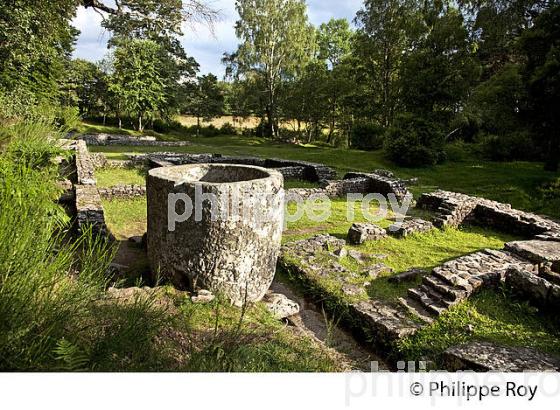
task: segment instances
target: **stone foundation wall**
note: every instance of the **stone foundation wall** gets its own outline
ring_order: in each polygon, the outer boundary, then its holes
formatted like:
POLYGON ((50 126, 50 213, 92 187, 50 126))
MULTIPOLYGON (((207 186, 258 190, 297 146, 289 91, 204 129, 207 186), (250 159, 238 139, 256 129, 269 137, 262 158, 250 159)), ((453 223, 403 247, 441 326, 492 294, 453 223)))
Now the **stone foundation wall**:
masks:
POLYGON ((357 180, 361 181, 365 179, 368 181, 368 193, 378 193, 385 195, 394 194, 398 201, 402 201, 406 196, 411 195, 407 188, 405 181, 395 178, 391 172, 383 170, 378 170, 373 173, 349 173, 344 176, 344 180, 357 180))
POLYGON ((234 156, 225 156, 218 154, 193 154, 167 153, 158 153, 133 156, 132 160, 136 162, 143 162, 150 167, 164 167, 176 165, 180 165, 210 163, 234 164, 256 166, 271 169, 275 169, 282 173, 286 179, 299 179, 314 182, 318 182, 322 180, 336 178, 336 172, 331 168, 324 165, 302 161, 297 161, 277 159, 265 159, 256 157, 234 156))
POLYGON ((77 228, 80 233, 91 228, 94 235, 108 238, 112 237, 105 223, 104 212, 101 202, 101 197, 98 189, 96 185, 95 172, 95 163, 96 159, 91 156, 89 152, 85 141, 81 140, 62 140, 61 142, 65 148, 75 152, 73 163, 75 170, 76 179, 73 183, 75 206, 75 219, 77 228))
POLYGON ((104 188, 99 188, 99 193, 101 197, 106 200, 123 199, 127 199, 139 197, 144 197, 146 194, 146 187, 139 185, 119 185, 114 187, 104 188))
POLYGON ((124 145, 137 146, 153 146, 160 147, 183 146, 188 146, 192 144, 187 141, 159 141, 154 137, 136 137, 124 135, 104 134, 87 134, 76 137, 80 140, 85 141, 87 145, 98 146, 124 145))
POLYGON ((96 185, 95 172, 95 164, 89 153, 86 143, 83 141, 78 140, 69 146, 72 150, 73 148, 75 152, 75 161, 77 180, 77 185, 96 185))
POLYGON ((466 222, 471 222, 503 231, 509 233, 529 237, 538 236, 542 239, 553 239, 560 236, 560 224, 550 220, 534 214, 514 209, 509 205, 486 199, 453 192, 439 191, 423 194, 418 200, 416 207, 436 212, 436 216, 433 224, 439 227, 448 226, 457 227, 466 222))

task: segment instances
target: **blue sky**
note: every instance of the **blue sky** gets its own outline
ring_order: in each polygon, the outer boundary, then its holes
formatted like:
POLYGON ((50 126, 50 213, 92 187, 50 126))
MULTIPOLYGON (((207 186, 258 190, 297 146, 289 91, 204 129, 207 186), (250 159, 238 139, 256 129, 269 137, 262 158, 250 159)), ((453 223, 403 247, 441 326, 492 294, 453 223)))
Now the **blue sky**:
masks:
MULTIPOLYGON (((210 2, 214 8, 221 10, 221 19, 214 28, 214 35, 205 27, 201 26, 189 27, 184 28, 185 34, 181 41, 188 54, 194 57, 199 62, 202 74, 211 72, 223 77, 224 69, 220 61, 224 52, 236 50, 237 40, 233 26, 238 17, 235 8, 235 0, 215 0, 210 2)), ((93 61, 100 60, 107 52, 106 45, 109 35, 101 26, 101 18, 95 11, 80 8, 73 23, 81 32, 75 51, 73 56, 93 61)), ((346 18, 351 21, 362 5, 362 0, 307 0, 309 20, 314 24, 318 25, 333 18, 346 18)))

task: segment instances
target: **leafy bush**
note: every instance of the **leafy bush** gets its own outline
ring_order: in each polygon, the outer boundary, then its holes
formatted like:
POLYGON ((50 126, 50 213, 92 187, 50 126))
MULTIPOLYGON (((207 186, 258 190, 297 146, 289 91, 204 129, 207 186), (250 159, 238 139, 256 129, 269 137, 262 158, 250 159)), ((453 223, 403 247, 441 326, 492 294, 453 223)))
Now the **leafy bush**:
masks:
POLYGON ((211 124, 205 127, 201 127, 200 131, 200 135, 204 137, 215 137, 220 135, 222 131, 213 125, 211 124))
POLYGON ((396 118, 394 125, 389 130, 385 139, 385 150, 389 158, 398 165, 409 167, 426 166, 434 165, 441 162, 445 159, 444 144, 444 139, 443 135, 434 124, 410 114, 405 114, 396 118))
POLYGON ((224 124, 223 124, 221 128, 220 129, 220 133, 223 135, 237 135, 237 130, 233 125, 228 122, 224 124))
POLYGON ((167 120, 163 119, 156 119, 153 123, 153 131, 159 133, 166 134, 172 131, 182 131, 187 129, 187 127, 184 127, 179 121, 168 119, 167 120))
POLYGON ((484 134, 479 137, 485 156, 492 160, 497 161, 526 160, 534 159, 540 156, 532 141, 530 134, 526 131, 519 131, 504 135, 492 135, 484 134))
POLYGON ((357 123, 352 128, 350 135, 350 143, 352 148, 367 150, 377 150, 382 148, 383 146, 385 134, 385 129, 377 124, 367 123, 357 123))
POLYGON ((445 146, 445 158, 452 162, 461 162, 465 160, 470 157, 474 147, 474 144, 468 144, 460 140, 450 143, 445 146))
POLYGON ((65 131, 72 131, 77 129, 81 122, 81 118, 77 107, 72 107, 62 106, 57 109, 55 113, 54 125, 65 131))

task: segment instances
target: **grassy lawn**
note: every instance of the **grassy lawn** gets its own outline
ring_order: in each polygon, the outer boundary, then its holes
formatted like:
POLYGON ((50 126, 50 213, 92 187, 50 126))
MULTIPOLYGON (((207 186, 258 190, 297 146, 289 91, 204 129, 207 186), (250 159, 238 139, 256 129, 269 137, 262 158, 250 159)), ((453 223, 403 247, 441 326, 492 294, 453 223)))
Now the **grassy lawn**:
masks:
POLYGON ((560 327, 558 327, 558 318, 547 316, 526 304, 516 302, 504 291, 483 290, 468 300, 452 308, 431 325, 423 329, 413 336, 400 341, 398 348, 406 358, 415 359, 431 357, 436 357, 447 348, 472 341, 487 341, 502 345, 533 348, 540 351, 560 355, 560 327))
MULTIPOLYGON (((433 167, 413 169, 397 167, 386 159, 381 151, 372 152, 311 146, 288 145, 254 137, 228 136, 221 136, 209 138, 180 136, 194 143, 190 147, 166 147, 166 151, 197 153, 217 153, 227 155, 253 155, 263 157, 273 157, 303 160, 322 163, 334 167, 341 176, 347 171, 371 171, 378 168, 390 169, 403 178, 419 178, 418 185, 410 188, 415 195, 441 188, 484 197, 512 204, 516 208, 542 213, 555 217, 560 217, 560 200, 544 200, 537 189, 544 184, 560 177, 560 173, 545 172, 541 163, 523 162, 494 162, 486 161, 475 154, 465 153, 460 160, 447 162, 433 167)), ((155 152, 162 151, 157 147, 102 146, 90 148, 94 152, 105 152, 110 159, 126 159, 125 154, 155 152)), ((176 135, 167 135, 164 139, 173 139, 176 135)))
POLYGON ((298 334, 271 316, 262 304, 249 307, 242 316, 239 309, 218 301, 207 305, 196 305, 187 300, 180 305, 182 324, 195 341, 196 349, 190 352, 186 366, 183 370, 189 371, 218 372, 230 371, 235 372, 331 372, 347 370, 349 365, 331 350, 325 348, 306 336, 298 334))
POLYGON ((102 188, 115 186, 118 185, 145 185, 146 176, 144 169, 128 168, 106 168, 102 169, 98 169, 95 174, 97 181, 97 185, 102 188))

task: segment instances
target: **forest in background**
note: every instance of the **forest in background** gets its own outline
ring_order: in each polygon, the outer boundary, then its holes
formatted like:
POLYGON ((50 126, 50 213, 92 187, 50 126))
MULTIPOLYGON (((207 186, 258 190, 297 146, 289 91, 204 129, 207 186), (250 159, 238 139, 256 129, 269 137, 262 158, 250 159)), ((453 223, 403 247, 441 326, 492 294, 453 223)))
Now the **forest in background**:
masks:
MULTIPOLYGON (((246 131, 260 136, 305 143, 319 142, 368 150, 384 149, 391 160, 403 166, 432 165, 446 160, 446 145, 458 142, 475 145, 491 160, 544 160, 546 169, 557 170, 560 156, 560 138, 558 134, 560 45, 560 6, 558 0, 469 0, 432 2, 417 0, 366 0, 352 22, 336 18, 315 28, 309 21, 304 0, 240 0, 235 3, 239 16, 235 29, 239 42, 238 50, 225 50, 226 78, 199 74, 199 65, 180 44, 182 22, 188 17, 211 24, 220 15, 197 0, 181 1, 118 0, 114 9, 97 0, 57 0, 48 2, 28 1, 0 4, 0 86, 4 117, 18 114, 31 105, 55 106, 61 122, 71 122, 77 117, 136 127, 141 132, 146 127, 162 130, 181 126, 175 121, 177 114, 188 114, 204 120, 224 115, 260 118, 259 126, 246 131), (69 24, 79 5, 92 8, 104 15, 103 25, 111 35, 107 57, 98 63, 71 59, 78 32, 69 24)), ((223 131, 235 132, 228 126, 223 131)))

